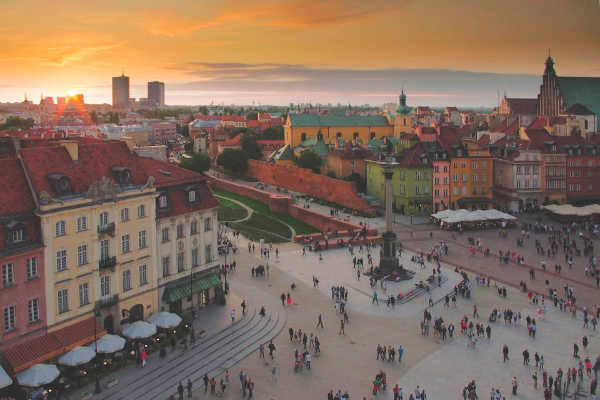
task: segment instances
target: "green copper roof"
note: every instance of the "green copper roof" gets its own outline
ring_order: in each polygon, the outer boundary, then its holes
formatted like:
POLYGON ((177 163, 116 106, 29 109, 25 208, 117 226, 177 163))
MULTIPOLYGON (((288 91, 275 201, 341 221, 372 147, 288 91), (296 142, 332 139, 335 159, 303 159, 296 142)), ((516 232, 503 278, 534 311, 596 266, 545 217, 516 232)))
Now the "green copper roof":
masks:
POLYGON ((383 116, 379 115, 367 116, 328 115, 298 114, 290 114, 290 118, 291 126, 296 127, 304 126, 309 127, 319 126, 326 127, 359 126, 390 126, 387 119, 383 116))
POLYGON ((327 144, 325 144, 321 139, 320 141, 314 138, 309 138, 294 148, 294 152, 301 153, 306 150, 311 150, 321 157, 327 156, 329 152, 329 148, 327 144))
POLYGON ((557 77, 557 81, 561 92, 566 102, 567 108, 577 103, 584 105, 595 114, 599 124, 600 124, 600 78, 576 77, 557 77))

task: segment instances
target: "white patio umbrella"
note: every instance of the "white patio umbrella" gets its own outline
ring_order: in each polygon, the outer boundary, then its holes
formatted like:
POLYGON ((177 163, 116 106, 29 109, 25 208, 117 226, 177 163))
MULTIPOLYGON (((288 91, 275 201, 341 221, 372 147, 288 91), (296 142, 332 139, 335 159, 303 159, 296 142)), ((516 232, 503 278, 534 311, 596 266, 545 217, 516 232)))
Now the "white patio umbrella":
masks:
POLYGON ((137 321, 133 323, 126 326, 122 331, 123 335, 131 339, 142 339, 147 338, 156 334, 157 330, 156 326, 147 322, 143 321, 137 321))
POLYGON ((91 348, 99 353, 103 353, 104 354, 109 353, 113 353, 121 350, 125 347, 126 340, 118 335, 107 334, 90 345, 91 348))
POLYGON ((13 383, 13 381, 10 377, 0 365, 0 389, 2 389, 9 386, 13 383))
POLYGON ((84 346, 79 346, 59 357, 58 363, 65 366, 76 366, 84 364, 88 362, 94 358, 96 354, 93 348, 88 347, 84 346))
POLYGON ((168 329, 177 327, 181 322, 182 318, 176 314, 168 312, 163 311, 153 315, 148 318, 148 322, 160 328, 164 328, 168 329))
POLYGON ((17 379, 20 385, 34 388, 42 386, 50 383, 54 381, 60 374, 59 370, 55 365, 47 364, 37 364, 22 372, 17 375, 17 379))

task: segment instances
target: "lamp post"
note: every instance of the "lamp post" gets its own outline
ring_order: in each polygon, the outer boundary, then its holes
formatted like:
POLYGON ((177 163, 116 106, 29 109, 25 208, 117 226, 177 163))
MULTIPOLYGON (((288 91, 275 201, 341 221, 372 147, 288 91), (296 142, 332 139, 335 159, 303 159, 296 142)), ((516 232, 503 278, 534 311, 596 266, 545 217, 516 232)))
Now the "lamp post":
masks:
MULTIPOLYGON (((100 315, 99 310, 95 307, 93 311, 94 321, 94 342, 96 357, 97 355, 97 319, 100 315)), ((96 359, 95 378, 95 393, 98 394, 102 392, 99 377, 98 364, 96 359)))

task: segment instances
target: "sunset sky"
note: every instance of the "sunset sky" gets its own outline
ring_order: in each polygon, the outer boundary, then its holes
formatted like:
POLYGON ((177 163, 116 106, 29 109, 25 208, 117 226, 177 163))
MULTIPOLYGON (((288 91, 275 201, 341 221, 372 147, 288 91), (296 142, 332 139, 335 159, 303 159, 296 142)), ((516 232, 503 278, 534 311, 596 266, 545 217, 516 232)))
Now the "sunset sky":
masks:
POLYGON ((600 0, 389 0, 111 0, 1 0, 0 7, 3 22, 0 28, 0 101, 21 101, 24 94, 37 101, 41 94, 58 97, 73 88, 86 94, 86 102, 111 102, 111 77, 123 72, 131 78, 132 97, 145 97, 147 80, 160 80, 166 82, 166 103, 173 104, 237 103, 286 104, 290 102, 379 103, 394 101, 403 85, 412 104, 475 106, 496 104, 497 90, 507 91, 510 96, 536 97, 544 61, 550 48, 559 75, 600 76, 600 0))

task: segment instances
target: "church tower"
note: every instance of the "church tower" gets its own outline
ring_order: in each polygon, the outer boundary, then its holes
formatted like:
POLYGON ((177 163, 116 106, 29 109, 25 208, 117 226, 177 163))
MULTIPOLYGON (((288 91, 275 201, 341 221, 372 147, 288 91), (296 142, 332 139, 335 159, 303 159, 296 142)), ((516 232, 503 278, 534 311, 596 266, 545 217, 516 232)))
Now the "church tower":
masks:
POLYGON ((557 77, 554 67, 554 61, 549 52, 549 54, 545 62, 545 68, 542 83, 538 97, 538 115, 551 117, 559 115, 562 109, 562 98, 558 84, 557 77))

